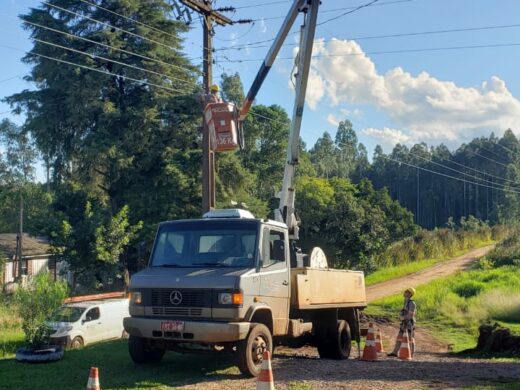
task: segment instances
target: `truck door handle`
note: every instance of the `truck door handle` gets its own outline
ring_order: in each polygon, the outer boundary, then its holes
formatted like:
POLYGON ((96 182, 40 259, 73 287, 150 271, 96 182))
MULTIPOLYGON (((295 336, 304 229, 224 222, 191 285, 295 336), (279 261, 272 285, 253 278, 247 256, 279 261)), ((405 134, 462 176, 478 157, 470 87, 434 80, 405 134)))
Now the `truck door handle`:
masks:
POLYGON ((289 283, 287 281, 283 281, 283 283, 281 283, 285 286, 288 286, 289 283))

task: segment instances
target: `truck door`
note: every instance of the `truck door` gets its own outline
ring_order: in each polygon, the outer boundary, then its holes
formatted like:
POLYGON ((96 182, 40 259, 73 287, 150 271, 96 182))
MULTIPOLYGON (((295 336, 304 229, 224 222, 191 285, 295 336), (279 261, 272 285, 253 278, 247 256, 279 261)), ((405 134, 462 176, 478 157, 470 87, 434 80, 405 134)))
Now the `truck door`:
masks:
POLYGON ((262 301, 269 305, 272 311, 273 317, 273 331, 274 335, 282 335, 287 332, 289 312, 290 283, 289 274, 289 270, 287 262, 289 255, 288 241, 284 230, 269 226, 265 226, 263 230, 262 247, 262 265, 260 271, 260 294, 262 301))

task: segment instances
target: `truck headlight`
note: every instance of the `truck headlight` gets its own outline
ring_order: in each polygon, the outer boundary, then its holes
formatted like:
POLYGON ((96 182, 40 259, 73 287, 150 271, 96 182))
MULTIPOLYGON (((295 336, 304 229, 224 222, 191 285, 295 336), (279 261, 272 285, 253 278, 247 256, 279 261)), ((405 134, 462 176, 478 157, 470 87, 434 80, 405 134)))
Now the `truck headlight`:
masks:
POLYGON ((218 296, 218 303, 222 305, 233 305, 238 306, 243 304, 243 294, 240 292, 228 292, 224 293, 219 293, 218 296))
POLYGON ((64 333, 72 330, 73 328, 73 326, 69 325, 68 326, 64 326, 58 329, 59 334, 60 333, 64 333))
POLYGON ((136 292, 134 291, 130 293, 130 300, 131 304, 133 304, 138 305, 142 303, 142 296, 141 292, 136 292))

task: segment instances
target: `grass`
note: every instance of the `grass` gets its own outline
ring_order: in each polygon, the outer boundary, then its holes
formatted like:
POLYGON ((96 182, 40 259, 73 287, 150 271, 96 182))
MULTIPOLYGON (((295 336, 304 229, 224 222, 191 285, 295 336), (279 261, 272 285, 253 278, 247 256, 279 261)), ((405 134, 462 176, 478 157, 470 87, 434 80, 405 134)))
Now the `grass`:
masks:
POLYGON ((18 347, 24 342, 24 335, 21 328, 21 322, 12 303, 9 298, 0 295, 0 359, 13 356, 16 349, 18 347))
POLYGON ((450 254, 448 254, 435 258, 409 262, 399 265, 382 268, 368 275, 365 280, 366 285, 372 285, 404 276, 426 269, 440 263, 450 260, 450 259, 464 254, 471 250, 493 244, 495 241, 481 241, 471 248, 458 250, 450 254))
MULTIPOLYGON (((230 357, 223 358, 212 355, 183 355, 171 352, 167 352, 162 362, 158 364, 136 366, 129 358, 126 339, 87 346, 80 350, 71 350, 66 352, 63 360, 54 363, 44 364, 27 364, 5 359, 0 361, 0 389, 47 389, 52 388, 75 389, 84 389, 87 383, 90 366, 99 367, 100 382, 102 389, 141 389, 145 388, 164 389, 169 389, 185 385, 202 386, 204 381, 243 379, 230 357)), ((304 390, 308 388, 301 381, 293 384, 292 390, 304 390)))

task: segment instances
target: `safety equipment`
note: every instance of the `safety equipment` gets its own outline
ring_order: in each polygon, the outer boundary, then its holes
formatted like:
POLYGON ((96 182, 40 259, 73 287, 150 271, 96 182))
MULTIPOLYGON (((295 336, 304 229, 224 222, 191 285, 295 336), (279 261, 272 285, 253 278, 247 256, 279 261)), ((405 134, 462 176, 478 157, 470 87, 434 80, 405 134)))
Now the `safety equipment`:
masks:
POLYGON ((406 289, 405 292, 408 292, 412 295, 410 296, 414 296, 416 292, 416 290, 412 287, 410 287, 406 289))
POLYGON ((364 361, 376 361, 378 360, 376 348, 375 333, 375 331, 372 323, 369 323, 365 345, 365 346, 361 360, 364 361))
POLYGON ((207 104, 204 110, 204 118, 209 131, 210 139, 210 145, 212 150, 218 152, 233 151, 239 149, 243 149, 244 145, 244 141, 243 132, 241 126, 237 126, 237 120, 238 112, 235 105, 229 102, 224 102, 220 103, 213 103, 207 104))
POLYGON ((398 354, 398 358, 402 360, 412 360, 412 355, 410 347, 410 342, 407 331, 405 331, 402 337, 402 339, 400 347, 398 354))
POLYGON ((378 328, 378 332, 376 334, 376 343, 375 341, 376 352, 381 353, 385 353, 382 341, 382 337, 381 330, 382 329, 378 328))
POLYGON ((89 390, 100 390, 99 374, 98 369, 97 367, 91 367, 90 369, 89 376, 86 389, 89 390))
POLYGON ((215 84, 211 86, 210 89, 211 92, 219 92, 220 89, 218 85, 215 84))
POLYGON ((267 350, 263 352, 263 358, 262 362, 261 371, 257 379, 256 390, 275 390, 273 376, 271 365, 270 354, 267 350))

